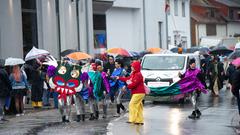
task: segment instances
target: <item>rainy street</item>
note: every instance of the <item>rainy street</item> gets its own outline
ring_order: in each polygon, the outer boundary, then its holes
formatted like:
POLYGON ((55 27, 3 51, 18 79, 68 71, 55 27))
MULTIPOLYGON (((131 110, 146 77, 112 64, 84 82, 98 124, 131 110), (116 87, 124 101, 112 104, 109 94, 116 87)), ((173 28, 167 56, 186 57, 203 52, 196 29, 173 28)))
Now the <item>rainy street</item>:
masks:
POLYGON ((240 20, 240 0, 0 0, 0 135, 240 135, 240 20))
POLYGON ((156 103, 152 104, 152 102, 146 101, 144 108, 144 120, 145 122, 143 126, 126 123, 128 113, 118 118, 113 117, 116 108, 112 105, 109 109, 109 115, 107 119, 102 119, 100 111, 100 120, 91 121, 87 120, 79 123, 75 121, 75 113, 73 108, 72 118, 70 123, 62 123, 58 110, 54 109, 39 111, 32 111, 21 117, 15 117, 9 116, 9 121, 0 124, 0 135, 13 134, 21 134, 32 135, 36 134, 43 135, 62 135, 66 134, 72 135, 76 134, 93 135, 120 135, 124 134, 133 135, 160 135, 158 134, 167 135, 198 135, 207 134, 211 135, 215 134, 220 135, 234 135, 239 133, 239 118, 237 112, 237 108, 235 100, 230 91, 224 89, 220 91, 220 97, 213 97, 209 94, 206 95, 202 94, 199 100, 199 104, 202 115, 201 119, 193 120, 186 117, 192 112, 191 103, 185 103, 184 105, 176 103, 156 103))

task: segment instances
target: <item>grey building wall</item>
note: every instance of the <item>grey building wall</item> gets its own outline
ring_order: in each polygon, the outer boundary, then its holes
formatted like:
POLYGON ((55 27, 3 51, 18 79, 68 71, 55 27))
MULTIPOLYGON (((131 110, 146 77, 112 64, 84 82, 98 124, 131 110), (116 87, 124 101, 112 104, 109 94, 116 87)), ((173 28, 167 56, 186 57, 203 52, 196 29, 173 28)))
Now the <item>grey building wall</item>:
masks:
POLYGON ((21 1, 19 0, 0 0, 0 58, 2 58, 4 59, 11 56, 11 57, 15 57, 22 58, 23 56, 23 47, 22 34, 22 30, 21 5, 21 1))

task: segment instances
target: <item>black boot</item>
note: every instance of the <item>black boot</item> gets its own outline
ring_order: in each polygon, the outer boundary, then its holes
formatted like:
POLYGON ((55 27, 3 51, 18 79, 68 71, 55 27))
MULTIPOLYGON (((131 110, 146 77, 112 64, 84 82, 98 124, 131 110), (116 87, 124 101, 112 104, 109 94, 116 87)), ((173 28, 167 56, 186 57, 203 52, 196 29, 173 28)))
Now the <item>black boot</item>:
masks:
POLYGON ((67 123, 71 122, 67 119, 64 121, 67 123))
POLYGON ((94 115, 93 114, 92 112, 90 115, 89 121, 90 119, 90 121, 95 119, 94 115))
POLYGON ((117 113, 120 114, 120 112, 121 104, 117 104, 117 113))
POLYGON ((66 122, 66 116, 62 116, 62 122, 66 122))
POLYGON ((200 110, 198 108, 196 111, 196 118, 200 118, 201 114, 200 110))
POLYGON ((196 112, 194 110, 191 115, 188 116, 188 118, 193 119, 197 118, 196 117, 196 112))
POLYGON ((80 122, 81 118, 81 116, 79 115, 77 115, 77 120, 75 121, 80 122))
POLYGON ((95 114, 95 119, 98 119, 99 117, 99 111, 96 111, 95 114))
POLYGON ((81 120, 84 121, 85 121, 85 114, 82 114, 81 116, 81 120))
POLYGON ((121 102, 120 107, 124 112, 126 112, 126 110, 122 103, 121 102))

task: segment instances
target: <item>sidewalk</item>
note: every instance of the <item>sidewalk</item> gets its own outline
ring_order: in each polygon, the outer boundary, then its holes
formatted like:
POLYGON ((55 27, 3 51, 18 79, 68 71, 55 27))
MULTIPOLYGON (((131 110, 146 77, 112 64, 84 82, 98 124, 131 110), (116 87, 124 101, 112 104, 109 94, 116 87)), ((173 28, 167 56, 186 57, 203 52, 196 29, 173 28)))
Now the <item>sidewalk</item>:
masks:
MULTIPOLYGON (((102 118, 102 108, 99 109, 100 113, 100 116, 98 120, 90 121, 88 120, 89 116, 89 107, 90 106, 86 105, 86 111, 87 113, 85 122, 81 122, 79 123, 75 121, 76 117, 76 113, 75 108, 76 107, 72 106, 72 111, 71 116, 70 123, 62 123, 61 120, 61 116, 58 109, 53 109, 53 107, 44 107, 39 109, 35 109, 31 107, 31 104, 26 104, 25 107, 25 111, 26 111, 24 116, 17 117, 14 115, 6 116, 9 121, 1 123, 0 124, 0 135, 19 135, 26 134, 24 135, 40 134, 44 134, 42 135, 49 134, 56 134, 61 135, 61 134, 65 135, 68 131, 69 134, 84 134, 87 132, 102 132, 106 133, 106 127, 109 121, 116 118, 112 116, 116 113, 116 109, 115 104, 110 104, 109 108, 108 109, 108 117, 105 119, 102 118)), ((127 107, 127 103, 123 104, 127 107)))

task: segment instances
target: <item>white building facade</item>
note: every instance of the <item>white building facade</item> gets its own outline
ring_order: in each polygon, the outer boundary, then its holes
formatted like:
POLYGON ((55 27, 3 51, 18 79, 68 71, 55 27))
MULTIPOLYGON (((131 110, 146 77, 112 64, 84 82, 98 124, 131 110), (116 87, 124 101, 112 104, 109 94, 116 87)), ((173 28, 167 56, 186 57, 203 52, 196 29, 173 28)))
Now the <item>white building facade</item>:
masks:
POLYGON ((164 29, 166 25, 164 9, 165 1, 161 0, 130 0, 132 1, 126 0, 115 0, 112 7, 106 12, 107 28, 107 38, 108 48, 117 47, 121 47, 126 49, 130 51, 142 51, 148 49, 146 48, 154 47, 167 48, 166 41, 166 29, 164 29))
POLYGON ((168 34, 169 38, 168 39, 171 46, 171 47, 175 47, 181 44, 183 48, 188 48, 192 46, 191 41, 191 31, 190 12, 190 0, 168 0, 169 5, 170 9, 167 20, 168 22, 168 34))
MULTIPOLYGON (((121 47, 131 51, 142 51, 152 47, 158 47, 168 49, 169 45, 174 43, 174 32, 180 32, 180 41, 185 40, 186 46, 190 46, 190 37, 189 0, 179 0, 179 11, 180 13, 181 1, 185 1, 185 17, 171 15, 174 11, 174 0, 122 0, 0 0, 0 58, 4 59, 8 57, 18 57, 23 58, 32 46, 47 50, 55 57, 60 58, 60 52, 67 49, 76 49, 91 54, 95 54, 95 34, 106 34, 106 48, 121 47), (102 28, 102 23, 99 29, 93 27, 98 23, 94 18, 101 16, 105 17, 105 28, 102 28), (165 11, 166 2, 169 2, 171 11, 168 16, 165 11), (170 38, 170 42, 166 40, 170 38)), ((104 21, 104 19, 99 20, 104 21)))
POLYGON ((93 1, 89 0, 0 0, 0 18, 5 18, 0 20, 0 58, 4 59, 8 57, 17 57, 22 58, 24 55, 24 48, 29 50, 29 47, 34 46, 44 49, 48 50, 53 56, 59 58, 60 56, 60 52, 66 49, 76 49, 93 54, 93 22, 92 18, 93 14, 92 5, 93 7, 93 1), (26 22, 24 20, 29 17, 31 16, 30 24, 25 25, 26 22), (33 21, 37 27, 35 27, 31 21, 36 19, 36 22, 33 21), (29 42, 31 38, 35 42, 29 42), (35 18, 33 17, 35 13, 35 18), (26 17, 24 16, 26 13, 26 17))

